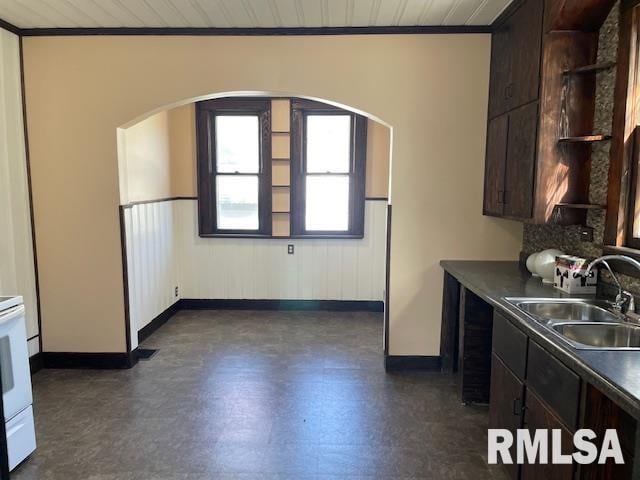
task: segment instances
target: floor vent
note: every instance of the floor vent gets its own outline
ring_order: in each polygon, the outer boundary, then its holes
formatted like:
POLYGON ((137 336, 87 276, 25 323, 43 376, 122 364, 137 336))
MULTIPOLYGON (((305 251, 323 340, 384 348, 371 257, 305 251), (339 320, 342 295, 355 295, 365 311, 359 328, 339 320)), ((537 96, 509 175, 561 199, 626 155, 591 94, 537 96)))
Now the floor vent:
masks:
POLYGON ((135 350, 138 358, 140 360, 148 360, 159 350, 155 349, 151 349, 139 348, 135 350))

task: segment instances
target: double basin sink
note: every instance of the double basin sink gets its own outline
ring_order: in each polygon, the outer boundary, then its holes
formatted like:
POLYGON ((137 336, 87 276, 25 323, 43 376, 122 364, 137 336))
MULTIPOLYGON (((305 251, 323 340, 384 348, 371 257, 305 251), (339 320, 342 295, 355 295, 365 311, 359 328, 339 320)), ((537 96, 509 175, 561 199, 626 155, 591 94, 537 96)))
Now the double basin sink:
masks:
POLYGON ((509 302, 517 308, 576 349, 603 350, 640 350, 640 325, 627 323, 624 316, 608 310, 609 304, 601 300, 579 299, 512 298, 506 298, 509 302))

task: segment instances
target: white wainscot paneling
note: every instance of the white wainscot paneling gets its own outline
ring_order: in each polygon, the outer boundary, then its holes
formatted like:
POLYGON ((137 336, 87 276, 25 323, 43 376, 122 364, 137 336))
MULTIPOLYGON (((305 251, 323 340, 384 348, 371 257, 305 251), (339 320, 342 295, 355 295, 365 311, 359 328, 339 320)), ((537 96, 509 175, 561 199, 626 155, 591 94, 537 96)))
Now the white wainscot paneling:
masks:
POLYGON ((126 236, 126 242, 130 319, 132 330, 132 349, 137 346, 136 332, 145 326, 154 318, 178 300, 175 294, 175 287, 179 286, 178 273, 179 252, 177 242, 175 241, 177 205, 175 201, 168 201, 134 205, 124 209, 124 220, 126 236))
POLYGON ((330 239, 324 240, 199 238, 197 231, 197 203, 193 201, 176 201, 177 209, 176 234, 181 253, 179 261, 181 296, 185 298, 208 299, 298 299, 321 300, 383 300, 385 279, 386 219, 387 203, 382 201, 366 201, 365 236, 362 240, 348 240, 330 239), (287 244, 295 245, 295 254, 287 254, 287 244))
POLYGON ((29 340, 27 345, 28 345, 29 358, 39 353, 40 352, 39 339, 40 338, 36 337, 29 340))

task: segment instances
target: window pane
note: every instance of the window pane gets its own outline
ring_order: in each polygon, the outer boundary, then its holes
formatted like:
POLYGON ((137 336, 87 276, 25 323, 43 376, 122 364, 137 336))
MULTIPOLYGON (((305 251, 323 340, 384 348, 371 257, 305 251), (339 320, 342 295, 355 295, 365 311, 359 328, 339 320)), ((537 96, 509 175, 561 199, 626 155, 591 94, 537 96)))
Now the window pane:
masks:
POLYGON ((313 173, 348 173, 350 160, 351 117, 347 115, 307 115, 306 120, 306 153, 307 171, 313 173))
POLYGON ((258 200, 259 192, 258 176, 252 176, 218 175, 216 181, 217 228, 221 229, 236 230, 259 230, 258 200))
POLYGON ((307 231, 347 231, 349 224, 349 175, 315 175, 306 177, 306 198, 305 227, 307 231))
POLYGON ((226 116, 222 115, 215 117, 217 171, 223 173, 259 173, 259 116, 226 116))

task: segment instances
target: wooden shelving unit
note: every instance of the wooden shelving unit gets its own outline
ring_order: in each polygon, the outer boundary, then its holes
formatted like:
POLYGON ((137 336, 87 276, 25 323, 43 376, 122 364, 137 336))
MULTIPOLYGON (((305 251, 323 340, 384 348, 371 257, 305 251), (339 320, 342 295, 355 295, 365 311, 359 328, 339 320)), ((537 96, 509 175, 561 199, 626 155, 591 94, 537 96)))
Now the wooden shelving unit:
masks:
POLYGON ((611 135, 599 134, 582 136, 568 137, 562 137, 557 140, 561 143, 594 143, 598 142, 607 141, 611 139, 611 135))
POLYGON ((616 64, 616 62, 605 62, 588 65, 564 71, 562 75, 580 75, 584 74, 595 73, 613 68, 616 64))

